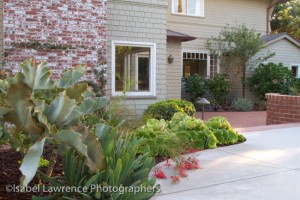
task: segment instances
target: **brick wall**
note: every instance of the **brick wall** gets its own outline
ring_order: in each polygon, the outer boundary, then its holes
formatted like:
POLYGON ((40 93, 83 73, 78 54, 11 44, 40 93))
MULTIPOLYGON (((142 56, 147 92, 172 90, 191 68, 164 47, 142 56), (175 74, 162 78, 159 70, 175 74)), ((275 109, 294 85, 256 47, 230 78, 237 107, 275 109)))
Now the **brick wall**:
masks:
POLYGON ((300 96, 292 96, 276 94, 266 94, 267 102, 267 125, 276 124, 282 124, 300 122, 300 96))
MULTIPOLYGON (((106 54, 106 20, 107 16, 106 5, 106 0, 32 0, 28 1, 18 0, 3 0, 3 5, 4 13, 3 17, 4 31, 4 46, 6 55, 4 67, 15 72, 20 70, 19 65, 25 58, 33 57, 37 60, 46 60, 53 69, 54 77, 60 74, 65 68, 82 64, 86 64, 89 70, 105 60, 106 54)), ((88 74, 87 80, 93 78, 92 74, 88 74)))

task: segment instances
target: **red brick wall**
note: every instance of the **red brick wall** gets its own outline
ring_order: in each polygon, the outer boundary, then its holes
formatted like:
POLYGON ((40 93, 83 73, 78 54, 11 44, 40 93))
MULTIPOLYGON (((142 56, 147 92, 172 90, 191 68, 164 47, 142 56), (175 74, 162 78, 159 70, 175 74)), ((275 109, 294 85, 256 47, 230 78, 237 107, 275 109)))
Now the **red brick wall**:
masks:
MULTIPOLYGON (((75 66, 79 64, 86 64, 89 70, 106 60, 106 35, 107 29, 106 25, 107 15, 106 0, 25 0, 3 0, 4 18, 3 16, 4 26, 4 45, 5 53, 4 64, 5 68, 11 69, 14 73, 20 70, 20 64, 25 58, 33 57, 37 60, 46 60, 54 70, 54 77, 57 77, 66 67, 75 66), (49 45, 45 49, 41 49, 41 44, 34 48, 28 47, 35 42, 49 45)), ((88 74, 87 80, 93 78, 92 74, 88 74)))
POLYGON ((267 102, 267 125, 276 124, 282 124, 300 122, 300 96, 292 96, 276 94, 266 94, 267 102))

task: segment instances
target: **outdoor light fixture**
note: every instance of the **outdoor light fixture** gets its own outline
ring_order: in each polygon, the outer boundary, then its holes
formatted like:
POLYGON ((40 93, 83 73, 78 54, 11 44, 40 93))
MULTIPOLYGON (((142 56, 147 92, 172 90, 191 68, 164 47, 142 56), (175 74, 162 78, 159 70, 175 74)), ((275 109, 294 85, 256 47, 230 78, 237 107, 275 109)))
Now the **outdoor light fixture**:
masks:
POLYGON ((207 99, 203 98, 201 98, 198 102, 201 106, 202 104, 202 120, 204 120, 204 115, 205 105, 209 105, 210 103, 207 99))
POLYGON ((174 62, 174 58, 171 54, 168 58, 168 63, 171 64, 174 62))

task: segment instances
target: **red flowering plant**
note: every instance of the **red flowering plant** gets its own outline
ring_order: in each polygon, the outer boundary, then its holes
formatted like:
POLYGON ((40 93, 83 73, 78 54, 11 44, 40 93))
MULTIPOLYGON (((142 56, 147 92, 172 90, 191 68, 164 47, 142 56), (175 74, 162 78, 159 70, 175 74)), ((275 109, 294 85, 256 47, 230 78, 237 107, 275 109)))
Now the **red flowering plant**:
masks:
POLYGON ((158 168, 154 169, 154 176, 159 179, 167 179, 167 178, 165 174, 161 168, 158 168))
POLYGON ((179 183, 180 181, 180 176, 177 175, 169 177, 172 179, 172 183, 175 184, 179 183))

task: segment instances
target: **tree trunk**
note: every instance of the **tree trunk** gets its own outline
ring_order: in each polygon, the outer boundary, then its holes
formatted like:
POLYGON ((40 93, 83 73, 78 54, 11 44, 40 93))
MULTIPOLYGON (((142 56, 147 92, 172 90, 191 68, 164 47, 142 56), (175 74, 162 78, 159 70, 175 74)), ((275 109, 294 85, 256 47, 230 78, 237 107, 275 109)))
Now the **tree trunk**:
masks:
POLYGON ((245 98, 246 92, 246 68, 244 65, 243 67, 242 82, 242 97, 245 98))

